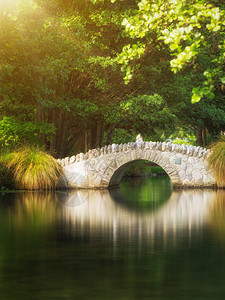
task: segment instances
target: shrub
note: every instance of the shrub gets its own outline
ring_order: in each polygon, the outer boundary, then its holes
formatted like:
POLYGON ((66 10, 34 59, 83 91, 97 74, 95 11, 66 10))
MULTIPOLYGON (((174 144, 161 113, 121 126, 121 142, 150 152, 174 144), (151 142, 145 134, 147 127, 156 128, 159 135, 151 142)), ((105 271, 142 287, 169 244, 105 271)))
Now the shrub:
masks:
POLYGON ((1 160, 2 162, 12 174, 15 186, 15 188, 20 189, 28 189, 32 190, 43 189, 51 189, 55 188, 59 177, 62 173, 62 168, 52 156, 38 149, 34 148, 25 147, 13 152, 2 155, 1 160))
POLYGON ((48 141, 50 141, 53 134, 55 134, 55 129, 54 125, 42 122, 24 122, 13 117, 5 117, 0 121, 0 147, 1 151, 10 150, 14 149, 20 145, 26 143, 34 144, 37 145, 41 145, 42 143, 39 138, 40 135, 43 134, 45 135, 48 141))
POLYGON ((218 141, 211 146, 211 152, 209 157, 208 160, 210 167, 214 170, 217 182, 218 187, 225 187, 225 136, 223 135, 221 135, 219 141, 218 141))

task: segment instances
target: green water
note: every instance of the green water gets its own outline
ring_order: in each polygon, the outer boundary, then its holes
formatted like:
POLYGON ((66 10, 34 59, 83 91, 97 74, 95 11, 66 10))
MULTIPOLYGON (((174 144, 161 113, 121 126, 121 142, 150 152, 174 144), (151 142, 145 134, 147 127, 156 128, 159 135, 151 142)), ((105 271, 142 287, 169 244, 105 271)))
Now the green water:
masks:
MULTIPOLYGON (((152 211, 158 210, 160 206, 164 204, 169 198, 172 192, 172 185, 170 180, 168 176, 164 177, 159 177, 128 179, 122 182, 120 186, 120 192, 121 194, 120 201, 122 200, 124 204, 128 207, 135 209, 135 210, 152 211)), ((117 194, 115 201, 118 202, 119 198, 117 194)), ((111 194, 113 198, 113 193, 111 193, 111 194)))
POLYGON ((109 191, 83 191, 44 193, 21 192, 14 194, 1 195, 0 200, 0 299, 8 300, 15 299, 116 299, 225 299, 225 192, 209 190, 172 190, 170 181, 165 177, 123 182, 120 188, 109 191))

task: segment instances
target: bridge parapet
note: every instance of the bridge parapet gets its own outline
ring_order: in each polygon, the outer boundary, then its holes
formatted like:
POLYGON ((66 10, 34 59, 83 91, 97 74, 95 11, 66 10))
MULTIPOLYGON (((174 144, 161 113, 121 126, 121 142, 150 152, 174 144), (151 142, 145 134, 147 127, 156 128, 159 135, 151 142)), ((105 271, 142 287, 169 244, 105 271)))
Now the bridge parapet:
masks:
POLYGON ((137 142, 133 142, 122 144, 115 144, 104 146, 105 147, 90 150, 86 153, 80 153, 75 156, 68 157, 61 159, 57 159, 58 163, 63 167, 67 166, 74 163, 86 160, 104 155, 111 153, 123 152, 125 151, 138 149, 145 150, 156 150, 164 152, 172 152, 185 154, 189 156, 207 158, 211 150, 205 148, 182 144, 182 145, 169 142, 165 143, 166 142, 154 142, 148 141, 150 142, 143 142, 139 143, 137 142))

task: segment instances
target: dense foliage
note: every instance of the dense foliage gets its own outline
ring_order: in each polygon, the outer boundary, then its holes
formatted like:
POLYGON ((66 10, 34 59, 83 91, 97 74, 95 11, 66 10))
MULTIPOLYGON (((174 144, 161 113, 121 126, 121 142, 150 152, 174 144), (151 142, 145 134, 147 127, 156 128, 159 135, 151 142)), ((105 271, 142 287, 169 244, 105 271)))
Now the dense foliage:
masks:
POLYGON ((117 58, 119 63, 123 64, 123 67, 126 71, 125 81, 129 81, 132 77, 131 61, 136 60, 147 52, 151 50, 152 44, 157 43, 160 47, 160 41, 164 41, 173 57, 170 61, 170 65, 173 72, 177 73, 178 71, 191 65, 195 70, 198 66, 197 59, 204 52, 211 48, 211 54, 210 61, 214 65, 209 65, 206 70, 201 70, 205 77, 204 86, 194 88, 192 98, 193 102, 197 102, 204 96, 214 99, 214 91, 218 86, 223 90, 225 81, 224 72, 225 42, 224 43, 225 31, 225 15, 224 10, 219 8, 209 1, 196 0, 190 1, 168 0, 155 1, 141 0, 137 5, 136 9, 132 10, 129 16, 123 19, 123 23, 125 30, 136 42, 131 45, 124 46, 122 53, 117 58))
POLYGON ((38 122, 33 122, 29 121, 25 122, 20 120, 13 117, 5 117, 0 121, 0 149, 3 151, 13 149, 25 144, 34 144, 41 145, 42 143, 40 139, 40 134, 44 134, 49 141, 51 140, 51 136, 55 133, 55 127, 51 124, 38 122))
POLYGON ((17 0, 3 4, 0 10, 0 134, 0 148, 15 148, 25 143, 42 145, 56 157, 61 157, 101 146, 103 143, 122 142, 140 133, 147 139, 155 140, 180 137, 184 132, 189 136, 196 135, 198 145, 205 145, 221 131, 225 130, 224 57, 224 29, 225 25, 224 6, 220 1, 205 1, 197 0, 189 1, 163 0, 157 1, 139 0, 49 0, 17 0))

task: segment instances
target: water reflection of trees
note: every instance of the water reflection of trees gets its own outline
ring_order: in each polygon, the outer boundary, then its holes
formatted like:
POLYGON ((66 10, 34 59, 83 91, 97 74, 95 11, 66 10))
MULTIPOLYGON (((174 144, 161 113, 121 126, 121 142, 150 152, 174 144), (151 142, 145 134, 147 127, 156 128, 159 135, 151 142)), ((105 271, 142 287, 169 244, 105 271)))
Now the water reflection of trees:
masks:
POLYGON ((91 236, 98 234, 102 235, 106 238, 114 240, 121 239, 138 239, 153 240, 156 235, 162 236, 165 240, 170 237, 176 238, 180 231, 184 231, 191 235, 192 229, 200 231, 204 224, 211 224, 212 228, 225 228, 225 196, 224 191, 204 190, 178 190, 174 191, 168 201, 166 202, 155 211, 137 211, 126 206, 121 200, 123 197, 118 189, 113 189, 110 193, 106 190, 85 190, 61 191, 53 193, 27 192, 22 192, 1 196, 0 207, 1 221, 5 220, 18 228, 43 229, 53 224, 60 223, 64 230, 73 235, 87 233, 91 236), (120 202, 114 201, 118 198, 120 202))
POLYGON ((41 228, 59 221, 65 228, 69 226, 71 232, 76 231, 88 230, 90 234, 94 232, 115 238, 120 236, 138 238, 143 237, 150 239, 157 233, 166 236, 171 234, 175 236, 178 231, 183 230, 190 231, 192 227, 199 228, 215 219, 213 227, 218 225, 224 220, 225 210, 225 196, 224 191, 204 190, 178 190, 174 191, 168 201, 166 202, 155 211, 140 211, 130 210, 121 200, 123 197, 118 189, 114 189, 109 192, 106 190, 81 190, 52 192, 26 192, 12 193, 1 197, 0 206, 0 214, 2 220, 7 220, 18 227, 24 228, 28 226, 31 228, 41 228), (120 202, 114 201, 118 198, 120 202))
POLYGON ((176 239, 177 234, 184 231, 191 236, 192 229, 198 232, 203 226, 209 222, 209 214, 215 203, 216 199, 216 192, 212 190, 178 190, 173 192, 170 198, 159 210, 152 212, 143 212, 131 210, 122 204, 112 200, 112 195, 114 192, 114 198, 118 196, 118 191, 114 190, 109 193, 106 191, 79 191, 79 198, 82 196, 86 201, 79 206, 73 206, 73 202, 77 203, 76 197, 78 196, 77 192, 71 192, 68 197, 68 201, 64 203, 63 218, 69 228, 69 232, 75 235, 84 232, 89 232, 90 236, 100 234, 115 241, 120 239, 137 240, 144 239, 148 241, 154 240, 156 235, 163 237, 164 241, 170 238, 176 239))
POLYGON ((18 228, 25 229, 23 228, 37 229, 44 228, 55 221, 57 216, 58 205, 56 193, 52 192, 28 192, 23 192, 9 193, 0 196, 0 211, 1 219, 4 219, 13 226, 15 225, 18 228))
POLYGON ((216 194, 216 199, 215 204, 213 207, 213 208, 210 213, 210 224, 211 228, 215 234, 216 237, 220 237, 223 239, 224 239, 225 229, 225 193, 224 189, 219 189, 216 194))

